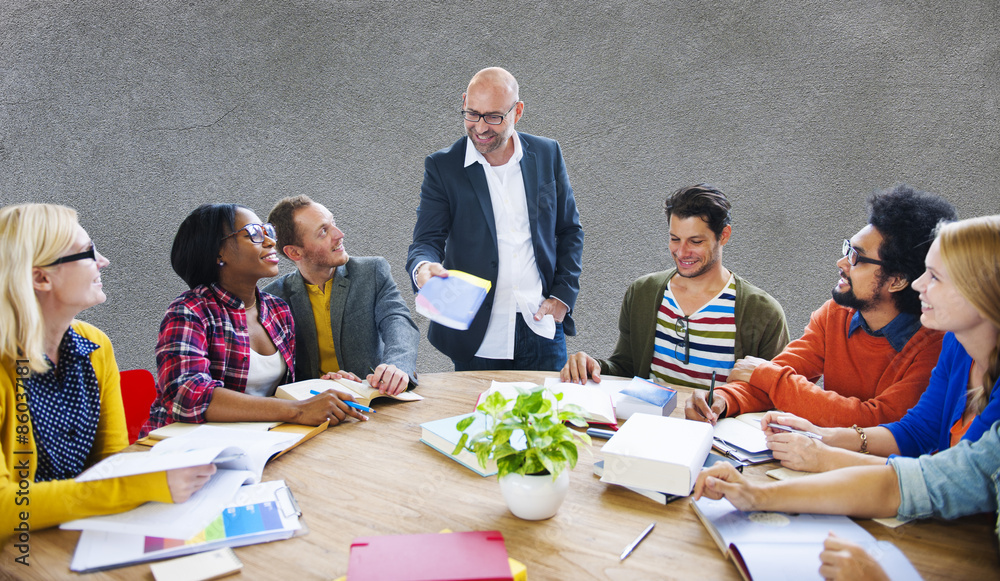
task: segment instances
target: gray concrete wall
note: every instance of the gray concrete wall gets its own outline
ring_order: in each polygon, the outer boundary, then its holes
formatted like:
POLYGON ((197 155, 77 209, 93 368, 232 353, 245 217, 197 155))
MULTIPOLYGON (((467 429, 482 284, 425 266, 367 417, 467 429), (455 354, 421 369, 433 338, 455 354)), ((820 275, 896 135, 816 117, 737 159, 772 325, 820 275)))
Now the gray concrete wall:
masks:
MULTIPOLYGON (((168 249, 179 222, 200 202, 240 202, 264 216, 279 196, 303 192, 332 207, 353 255, 385 255, 404 286, 403 266, 418 203, 423 157, 461 136, 460 96, 471 75, 484 66, 503 65, 518 77, 526 107, 519 129, 561 141, 586 235, 582 289, 575 311, 580 332, 568 345, 604 357, 614 345, 618 309, 624 289, 635 277, 669 265, 661 203, 667 191, 703 180, 719 185, 734 200, 734 237, 725 254, 725 263, 781 300, 795 336, 830 291, 841 241, 863 226, 865 195, 900 180, 947 196, 964 216, 1000 212, 1000 45, 1000 8, 995 0, 948 3, 924 0, 743 2, 711 0, 660 2, 481 2, 166 1, 162 2, 4 0, 0 5, 0 204, 43 200, 73 205, 98 246, 113 262, 103 275, 109 302, 81 314, 112 336, 122 368, 154 368, 153 348, 163 309, 186 286, 169 268, 168 249)), ((450 362, 423 340, 419 370, 448 371, 450 362)))

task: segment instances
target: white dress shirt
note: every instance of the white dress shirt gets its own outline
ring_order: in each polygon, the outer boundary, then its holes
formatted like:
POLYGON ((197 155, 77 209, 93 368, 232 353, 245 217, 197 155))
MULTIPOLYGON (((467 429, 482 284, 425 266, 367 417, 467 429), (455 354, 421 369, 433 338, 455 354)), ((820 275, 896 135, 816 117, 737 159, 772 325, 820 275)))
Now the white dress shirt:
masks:
POLYGON ((465 167, 479 162, 483 167, 489 188, 496 228, 499 258, 498 276, 490 319, 483 341, 476 354, 477 357, 492 359, 512 359, 514 355, 514 341, 517 312, 537 335, 551 339, 555 333, 555 321, 551 315, 546 315, 542 321, 534 321, 534 315, 543 301, 541 278, 536 264, 531 235, 524 184, 520 163, 523 153, 520 141, 515 131, 513 135, 514 152, 510 160, 502 166, 491 166, 482 154, 467 140, 465 167))

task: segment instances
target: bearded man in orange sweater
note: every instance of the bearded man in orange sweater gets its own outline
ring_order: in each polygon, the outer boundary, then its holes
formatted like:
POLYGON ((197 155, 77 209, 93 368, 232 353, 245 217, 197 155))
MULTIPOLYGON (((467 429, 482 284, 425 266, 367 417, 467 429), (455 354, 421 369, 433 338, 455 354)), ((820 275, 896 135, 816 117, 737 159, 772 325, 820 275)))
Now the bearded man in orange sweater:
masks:
POLYGON ((813 313, 802 337, 792 342, 771 361, 750 357, 737 361, 726 385, 716 388, 713 404, 709 407, 705 392, 695 392, 686 404, 686 418, 714 423, 720 418, 776 408, 807 419, 818 426, 874 426, 900 419, 918 400, 928 383, 941 348, 942 333, 921 327, 919 297, 910 283, 923 273, 925 255, 933 239, 933 230, 940 221, 957 219, 953 206, 942 198, 902 184, 870 196, 868 224, 843 245, 843 257, 837 262, 840 278, 829 300, 813 313))

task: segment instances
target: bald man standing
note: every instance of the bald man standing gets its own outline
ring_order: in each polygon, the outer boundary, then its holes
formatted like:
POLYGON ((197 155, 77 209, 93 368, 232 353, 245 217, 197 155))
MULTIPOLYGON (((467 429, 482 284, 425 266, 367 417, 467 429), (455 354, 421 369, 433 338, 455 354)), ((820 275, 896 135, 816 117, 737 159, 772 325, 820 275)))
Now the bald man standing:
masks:
POLYGON ((571 314, 579 289, 583 242, 583 233, 560 147, 554 140, 515 132, 515 126, 525 111, 516 79, 504 69, 496 67, 480 70, 472 79, 462 97, 462 113, 467 136, 427 157, 419 207, 407 264, 416 291, 432 276, 447 276, 447 269, 458 269, 491 281, 493 286, 468 330, 458 331, 431 322, 428 336, 430 343, 453 360, 456 371, 510 369, 559 371, 566 362, 565 335, 576 334, 571 314))

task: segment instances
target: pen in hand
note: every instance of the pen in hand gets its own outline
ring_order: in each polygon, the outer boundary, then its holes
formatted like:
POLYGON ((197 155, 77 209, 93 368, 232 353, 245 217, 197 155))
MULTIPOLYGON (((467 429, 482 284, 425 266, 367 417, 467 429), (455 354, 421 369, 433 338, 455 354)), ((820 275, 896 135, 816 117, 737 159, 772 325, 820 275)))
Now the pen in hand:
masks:
POLYGON ((710 387, 707 398, 707 402, 709 407, 713 406, 714 398, 714 391, 716 383, 716 371, 713 369, 710 387))
MULTIPOLYGON (((341 399, 341 401, 350 407, 357 410, 369 413, 377 413, 377 411, 370 407, 364 406, 355 402, 348 400, 341 399)), ((323 392, 316 390, 310 390, 310 393, 314 395, 319 395, 323 392)))
POLYGON ((768 424, 770 428, 791 433, 802 435, 814 439, 821 440, 824 438, 820 435, 815 433, 797 429, 784 425, 772 422, 768 424))

